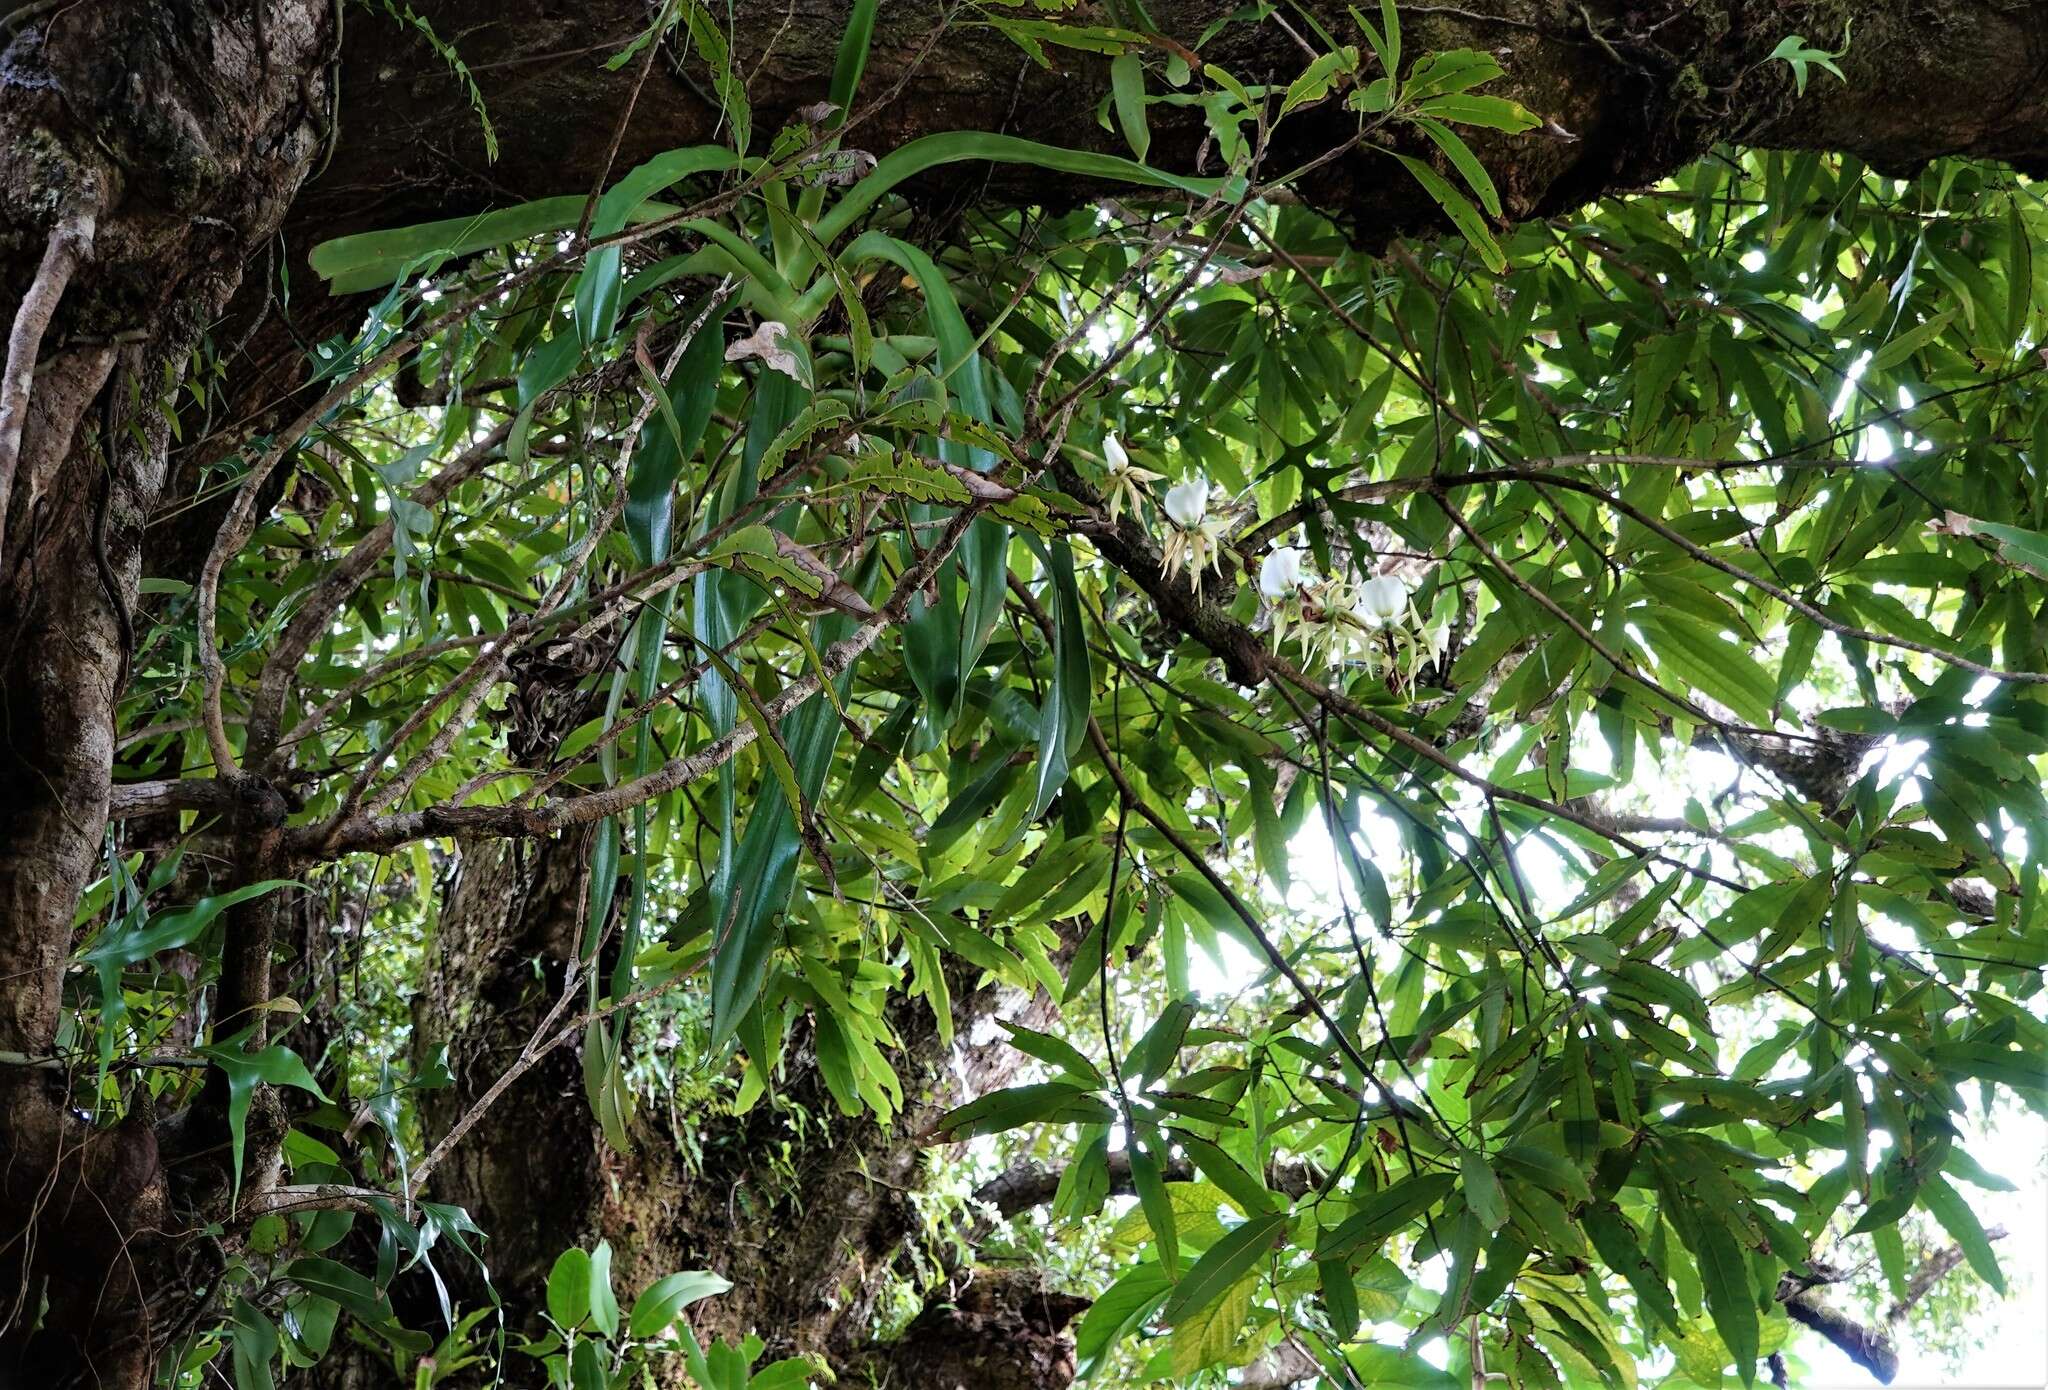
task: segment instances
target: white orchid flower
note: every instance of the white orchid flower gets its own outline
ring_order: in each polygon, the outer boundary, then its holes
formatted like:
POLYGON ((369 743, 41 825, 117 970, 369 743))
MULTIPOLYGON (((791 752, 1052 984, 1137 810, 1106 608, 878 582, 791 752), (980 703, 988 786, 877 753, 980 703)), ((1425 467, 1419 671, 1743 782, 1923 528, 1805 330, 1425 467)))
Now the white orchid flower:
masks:
POLYGON ((1203 475, 1198 474, 1177 484, 1167 491, 1164 506, 1168 517, 1183 530, 1193 530, 1201 525, 1207 513, 1210 488, 1208 481, 1203 475))
POLYGON ((1384 625, 1397 618, 1406 611, 1409 596, 1407 587, 1399 578, 1392 575, 1383 575, 1370 579, 1358 587, 1357 602, 1360 613, 1377 624, 1384 625))
POLYGON ((1185 568, 1194 591, 1199 595, 1205 571, 1220 570, 1227 516, 1209 514, 1211 487, 1205 475, 1197 474, 1170 488, 1163 505, 1172 526, 1167 530, 1162 547, 1165 573, 1169 579, 1185 568))
POLYGON ((1114 524, 1127 506, 1136 516, 1140 499, 1149 496, 1149 484, 1160 479, 1161 475, 1134 464, 1128 451, 1114 434, 1105 434, 1102 447, 1106 468, 1105 492, 1109 519, 1114 524))
POLYGON ((1292 546, 1280 546, 1269 552, 1261 563, 1258 582, 1261 594, 1269 601, 1276 601, 1294 595, 1300 588, 1302 581, 1302 550, 1292 546))

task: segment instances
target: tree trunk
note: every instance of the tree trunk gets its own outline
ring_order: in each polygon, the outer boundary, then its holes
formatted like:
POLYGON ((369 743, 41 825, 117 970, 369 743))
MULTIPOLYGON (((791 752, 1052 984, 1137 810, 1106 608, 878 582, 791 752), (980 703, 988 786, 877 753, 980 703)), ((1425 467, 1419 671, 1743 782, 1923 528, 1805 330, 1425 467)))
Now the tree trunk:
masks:
MULTIPOLYGON (((799 1025, 772 1094, 741 1116, 704 1108, 678 1116, 644 1105, 632 1124, 632 1153, 613 1151, 593 1120, 575 1047, 552 1051, 481 1112, 432 1182, 432 1197, 464 1206, 489 1233, 490 1274, 514 1330, 534 1328, 552 1261, 567 1247, 609 1240, 622 1299, 673 1270, 709 1268, 733 1280, 733 1291, 697 1307, 691 1317, 703 1339, 762 1335, 773 1356, 819 1355, 841 1373, 894 1371, 897 1384, 1063 1387, 1073 1375, 1072 1347, 1058 1334, 1082 1302, 1045 1289, 1035 1272, 966 1271, 950 1280, 899 1340, 876 1345, 871 1332, 890 1280, 913 1272, 905 1249, 920 1227, 910 1199, 922 1187, 926 1156, 920 1137, 943 1109, 1013 1079, 1024 1060, 991 1024, 998 1015, 1043 1025, 1052 1003, 995 987, 975 988, 973 972, 957 969, 951 977, 955 1039, 946 1043, 921 998, 891 1009, 907 1110, 888 1125, 838 1112, 799 1025)), ((427 983, 415 1000, 415 1047, 424 1057, 445 1046, 454 1086, 423 1096, 423 1120, 430 1143, 469 1114, 530 1041, 555 1000, 578 938, 588 886, 587 846, 568 838, 532 846, 500 840, 470 844, 431 947, 427 983)), ((474 1272, 446 1269, 473 1305, 486 1295, 474 1272)))
MULTIPOLYGON (((79 893, 100 870, 114 748, 114 710, 132 648, 141 538, 164 481, 169 416, 189 405, 162 385, 183 380, 187 359, 237 286, 245 259, 275 231, 321 145, 332 18, 325 0, 263 0, 222 13, 197 2, 98 0, 92 4, 15 10, 0 58, 0 263, 0 309, 12 325, 0 401, 0 793, 0 1052, 27 1061, 49 1058, 57 1035, 62 980, 79 893)), ((193 1215, 173 1209, 150 1117, 139 1109, 118 1127, 93 1129, 74 1117, 61 1069, 0 1064, 0 1289, 0 1368, 29 1385, 143 1386, 175 1308, 157 1301, 176 1280, 174 1235, 193 1215)))

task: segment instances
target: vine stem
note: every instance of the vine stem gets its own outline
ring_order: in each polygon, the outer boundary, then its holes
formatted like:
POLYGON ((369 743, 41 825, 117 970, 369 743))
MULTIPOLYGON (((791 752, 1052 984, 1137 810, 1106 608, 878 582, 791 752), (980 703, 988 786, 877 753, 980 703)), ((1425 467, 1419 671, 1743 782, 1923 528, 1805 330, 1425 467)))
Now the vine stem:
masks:
POLYGON ((62 218, 49 235, 41 261, 17 311, 10 332, 4 369, 0 369, 0 558, 5 556, 5 524, 18 463, 35 367, 44 335, 80 261, 90 253, 96 234, 96 215, 91 209, 81 209, 62 218))

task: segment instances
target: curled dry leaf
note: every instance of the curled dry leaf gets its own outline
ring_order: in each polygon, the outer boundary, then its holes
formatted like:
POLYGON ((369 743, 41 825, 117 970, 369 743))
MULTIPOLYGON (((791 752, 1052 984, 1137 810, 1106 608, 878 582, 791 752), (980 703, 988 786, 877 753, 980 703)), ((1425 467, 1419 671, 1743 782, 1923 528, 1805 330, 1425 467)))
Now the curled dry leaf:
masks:
POLYGON ((806 385, 810 384, 809 373, 796 345, 797 341, 785 324, 777 320, 763 320, 753 333, 728 345, 725 352, 725 361, 732 362, 758 358, 767 367, 806 385))

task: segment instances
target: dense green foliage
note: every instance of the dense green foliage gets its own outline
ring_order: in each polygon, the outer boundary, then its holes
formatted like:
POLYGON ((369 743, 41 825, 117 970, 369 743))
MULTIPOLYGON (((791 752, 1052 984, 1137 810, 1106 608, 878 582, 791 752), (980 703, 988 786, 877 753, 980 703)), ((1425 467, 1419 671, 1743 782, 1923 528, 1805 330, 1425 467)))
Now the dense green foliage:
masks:
MULTIPOLYGON (((422 1155, 405 1013, 455 838, 598 826, 577 999, 591 1106, 609 1134, 654 1093, 709 1114, 773 1103, 785 1049, 801 1037, 846 1113, 903 1113, 886 1004, 910 993, 950 1028, 949 962, 1059 1002, 1055 1023, 1012 1032, 1035 1070, 941 1122, 955 1188, 1014 1159, 1069 1161, 1048 1215, 1007 1235, 1097 1301, 1077 1328, 1080 1365, 1106 1383, 1212 1384, 1285 1338, 1340 1384, 1463 1385, 1476 1356, 1513 1386, 1749 1383, 1792 1338, 1780 1277, 1875 1262, 1865 1296, 1900 1295, 1925 1249, 1959 1242, 1972 1280, 2001 1281, 1976 1208, 2003 1183, 1977 1139, 1999 1106, 2047 1104, 2041 1000, 2048 508, 2039 194, 2007 172, 1950 162, 1898 180, 1835 157, 1726 151, 1658 188, 1507 230, 1458 128, 1537 140, 1520 108, 1485 96, 1489 57, 1399 54, 1383 25, 1346 37, 1290 92, 1255 91, 1104 29, 1086 40, 1124 52, 1111 111, 1135 158, 1063 153, 996 136, 938 135, 867 165, 838 113, 781 133, 750 128, 743 91, 693 4, 694 65, 727 104, 730 146, 679 151, 610 180, 607 192, 323 247, 314 266, 339 291, 391 286, 359 336, 317 350, 334 391, 302 428, 251 445, 243 462, 295 470, 285 503, 218 558, 218 680, 207 679, 209 587, 162 582, 124 715, 123 777, 199 776, 223 752, 293 787, 297 881, 373 923, 334 1048, 302 1057, 285 1022, 264 1051, 203 1050, 232 1080, 375 1099, 303 1110, 285 1149, 294 1181, 388 1188, 384 1205, 273 1218, 186 1364, 229 1344, 244 1387, 325 1347, 337 1316, 387 1322, 379 1284, 409 1257, 460 1258, 472 1231, 460 1211, 407 1200, 422 1155), (1265 120, 1348 103, 1366 143, 1395 145, 1464 236, 1355 249, 1259 163, 1265 120), (1086 177, 1103 202, 932 218, 905 194, 919 172, 980 160, 1037 160, 1086 177), (1147 101, 1208 106, 1220 176, 1192 181, 1145 167, 1147 101), (389 1259, 355 1271, 327 1257, 350 1222, 383 1222, 389 1259), (340 1131, 377 1159, 343 1172, 340 1131)), ((166 1049, 221 951, 222 898, 170 909, 124 858, 95 897, 70 1026, 88 1105, 194 1086, 199 1068, 131 1066, 166 1049), (196 975, 145 966, 176 947, 201 961, 196 975)), ((690 1277, 624 1313, 580 1252, 548 1292, 556 1376, 619 1385, 713 1280, 690 1277)), ((742 1384, 729 1348, 687 1355, 701 1384, 742 1384)), ((404 1366, 448 1331, 385 1329, 404 1366)), ((1075 31, 1002 11, 1026 48, 1075 31)), ((836 95, 857 113, 858 24, 836 95)))

